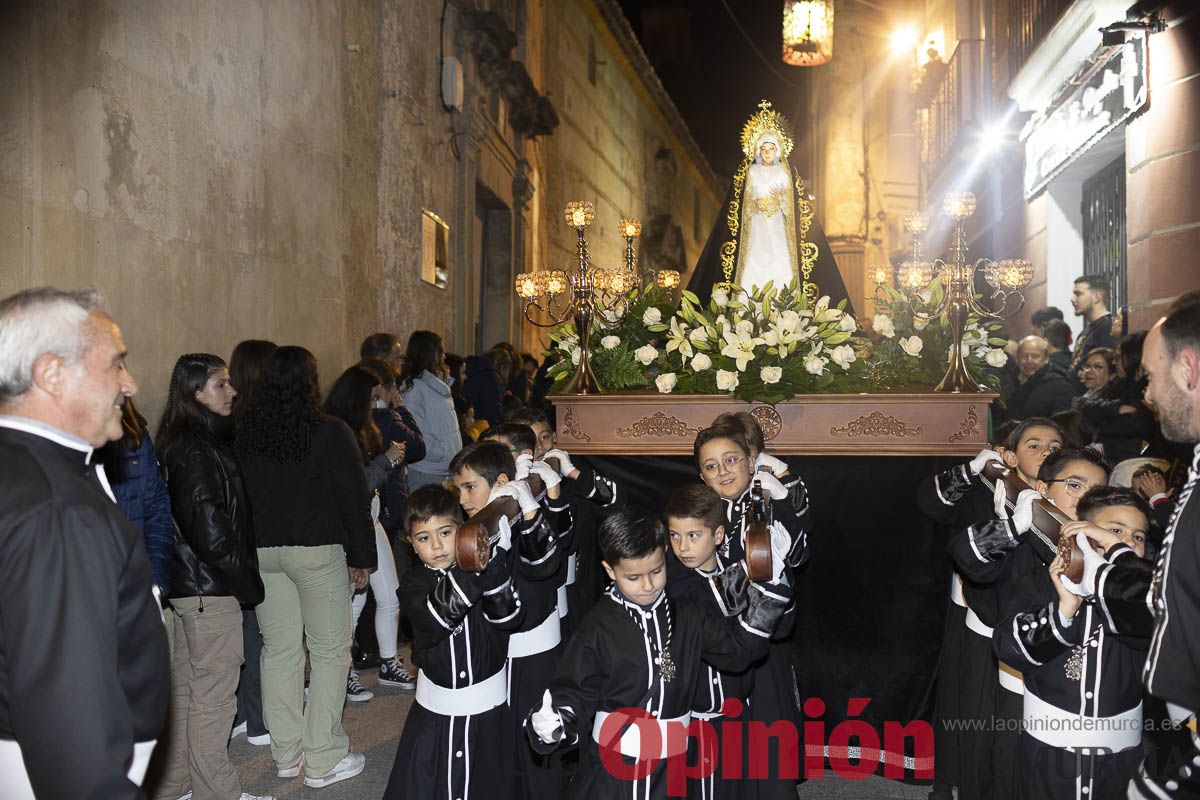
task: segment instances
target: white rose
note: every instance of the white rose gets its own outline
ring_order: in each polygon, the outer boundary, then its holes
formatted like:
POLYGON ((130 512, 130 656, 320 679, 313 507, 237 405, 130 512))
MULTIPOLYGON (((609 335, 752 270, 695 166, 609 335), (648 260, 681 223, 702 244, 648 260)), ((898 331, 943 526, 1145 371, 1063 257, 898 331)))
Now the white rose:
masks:
POLYGON ((709 369, 712 367, 712 362, 710 357, 704 353, 697 353, 690 363, 693 370, 697 372, 709 369))
POLYGON ((923 340, 918 336, 914 335, 906 338, 901 338, 899 342, 903 350, 907 355, 915 357, 919 355, 923 348, 923 340))
POLYGON ((620 337, 613 335, 603 337, 599 342, 604 349, 609 350, 613 349, 618 346, 620 342, 620 337))
POLYGON ((878 314, 874 316, 872 323, 873 330, 877 333, 886 338, 893 338, 895 334, 894 324, 891 318, 885 314, 878 314))
POLYGON ((838 329, 843 332, 852 333, 857 330, 857 324, 855 319, 848 314, 843 316, 839 323, 838 329))
POLYGON ((777 383, 781 380, 783 372, 782 368, 778 366, 763 367, 760 371, 760 377, 764 384, 773 384, 777 383))
POLYGON ((718 370, 716 376, 717 388, 722 391, 733 391, 738 387, 739 381, 738 373, 724 370, 718 370))
POLYGON ((655 383, 660 393, 669 393, 674 389, 677 384, 677 378, 675 373, 660 374, 656 379, 655 383))
POLYGON ((650 345, 646 345, 639 348, 634 352, 634 356, 637 361, 644 365, 649 365, 657 358, 658 352, 656 348, 650 345))
POLYGON ((727 305, 729 301, 728 293, 722 289, 717 289, 712 294, 712 299, 718 307, 723 307, 727 305))
POLYGON ((804 359, 804 366, 807 372, 814 375, 819 375, 823 372, 829 360, 815 354, 811 354, 804 359))
POLYGON ((845 344, 834 348, 831 353, 832 361, 844 369, 848 369, 850 364, 856 360, 856 354, 852 346, 845 344))
POLYGON ((642 318, 643 322, 646 326, 655 325, 661 323, 662 317, 661 311, 657 307, 651 306, 645 310, 642 318))
POLYGON ((918 316, 914 316, 913 325, 914 323, 914 328, 918 331, 923 331, 929 324, 930 320, 918 316))
POLYGON ((708 338, 707 330, 703 327, 698 327, 689 331, 687 335, 692 342, 706 342, 708 338))
POLYGON ((581 353, 580 349, 575 349, 571 354, 571 358, 573 365, 578 365, 580 361, 581 353))
POLYGON ((987 364, 993 367, 998 368, 1003 366, 1007 363, 1008 357, 1004 350, 999 348, 994 348, 987 351, 985 358, 987 364))

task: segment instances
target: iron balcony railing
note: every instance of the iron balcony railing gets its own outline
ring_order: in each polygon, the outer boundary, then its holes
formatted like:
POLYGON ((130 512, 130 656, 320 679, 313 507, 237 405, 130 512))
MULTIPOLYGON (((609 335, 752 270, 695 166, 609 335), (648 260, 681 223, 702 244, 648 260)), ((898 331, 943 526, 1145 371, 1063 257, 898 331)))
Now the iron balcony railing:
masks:
POLYGON ((924 138, 924 161, 934 175, 940 174, 951 162, 965 144, 964 135, 967 131, 978 131, 987 112, 988 91, 984 60, 984 43, 980 40, 960 40, 946 67, 944 77, 934 93, 929 109, 924 138))

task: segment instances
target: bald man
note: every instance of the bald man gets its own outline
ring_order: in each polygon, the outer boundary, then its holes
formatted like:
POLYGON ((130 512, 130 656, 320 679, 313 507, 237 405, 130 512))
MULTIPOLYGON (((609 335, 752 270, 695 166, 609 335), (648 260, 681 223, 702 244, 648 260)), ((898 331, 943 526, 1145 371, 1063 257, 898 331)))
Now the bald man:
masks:
POLYGON ((1008 394, 1005 417, 1012 420, 1021 420, 1033 417, 1050 417, 1055 413, 1069 409, 1078 391, 1065 372, 1049 360, 1049 349, 1047 341, 1039 336, 1031 335, 1024 338, 1018 343, 1017 360, 1019 371, 1019 382, 1008 394))

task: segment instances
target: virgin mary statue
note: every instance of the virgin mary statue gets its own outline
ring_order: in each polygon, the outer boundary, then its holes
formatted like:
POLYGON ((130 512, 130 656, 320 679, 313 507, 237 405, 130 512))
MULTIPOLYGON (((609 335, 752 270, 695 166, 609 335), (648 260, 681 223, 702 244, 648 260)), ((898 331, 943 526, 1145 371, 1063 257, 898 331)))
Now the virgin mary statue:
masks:
POLYGON ((706 301, 716 283, 732 283, 749 290, 772 282, 777 289, 795 280, 811 300, 827 294, 835 304, 847 296, 845 286, 820 225, 814 218, 811 200, 801 179, 793 174, 788 162, 794 143, 788 121, 764 100, 742 129, 741 140, 744 159, 734 175, 719 216, 691 276, 688 288, 706 301))

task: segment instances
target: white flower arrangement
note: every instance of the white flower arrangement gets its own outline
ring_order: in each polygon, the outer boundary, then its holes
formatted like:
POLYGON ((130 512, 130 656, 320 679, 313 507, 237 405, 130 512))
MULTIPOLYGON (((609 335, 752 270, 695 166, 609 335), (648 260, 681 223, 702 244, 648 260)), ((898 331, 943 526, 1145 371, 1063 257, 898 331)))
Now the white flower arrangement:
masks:
POLYGON ((605 350, 612 350, 620 344, 620 337, 613 335, 608 335, 601 338, 600 343, 605 350))

